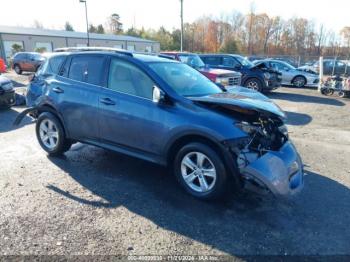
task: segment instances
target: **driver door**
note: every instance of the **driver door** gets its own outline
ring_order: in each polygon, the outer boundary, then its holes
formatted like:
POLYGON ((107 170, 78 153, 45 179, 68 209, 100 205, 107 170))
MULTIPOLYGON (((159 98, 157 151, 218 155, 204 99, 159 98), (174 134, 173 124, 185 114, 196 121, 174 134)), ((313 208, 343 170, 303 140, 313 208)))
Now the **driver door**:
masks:
POLYGON ((151 78, 139 68, 130 62, 117 58, 112 57, 110 62, 108 80, 107 86, 99 96, 99 109, 100 113, 99 121, 100 139, 102 143, 107 144, 133 152, 154 155, 152 156, 161 154, 163 136, 169 131, 165 128, 166 111, 163 107, 152 101, 152 96, 153 88, 155 84, 151 78))

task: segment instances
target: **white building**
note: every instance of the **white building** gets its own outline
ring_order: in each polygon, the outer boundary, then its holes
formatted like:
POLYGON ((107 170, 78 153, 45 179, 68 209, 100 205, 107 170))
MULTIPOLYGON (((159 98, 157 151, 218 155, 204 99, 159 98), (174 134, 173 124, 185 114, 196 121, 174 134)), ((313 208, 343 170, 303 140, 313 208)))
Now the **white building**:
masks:
MULTIPOLYGON (((21 27, 5 26, 0 26, 0 56, 6 60, 14 54, 19 47, 24 51, 30 52, 40 50, 44 50, 48 52, 52 51, 57 48, 66 47, 76 47, 87 46, 87 33, 70 31, 41 29, 21 27)), ((123 35, 101 34, 89 33, 90 42, 90 46, 98 46, 120 48, 132 51, 149 52, 160 52, 160 44, 157 42, 141 38, 123 35)))

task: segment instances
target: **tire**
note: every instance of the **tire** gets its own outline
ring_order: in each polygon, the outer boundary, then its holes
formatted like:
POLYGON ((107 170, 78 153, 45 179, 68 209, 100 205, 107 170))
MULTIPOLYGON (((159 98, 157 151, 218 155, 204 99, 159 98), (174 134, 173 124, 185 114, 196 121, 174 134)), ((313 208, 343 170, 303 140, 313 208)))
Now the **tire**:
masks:
POLYGON ((62 125, 58 118, 51 113, 47 112, 43 112, 38 118, 36 124, 36 135, 39 143, 42 148, 51 156, 55 156, 60 155, 69 150, 72 144, 70 140, 65 137, 65 133, 62 125), (50 134, 47 133, 50 132, 50 134))
POLYGON ((181 185, 188 193, 197 198, 204 200, 212 200, 223 196, 227 188, 227 171, 223 162, 217 153, 207 145, 200 143, 190 143, 181 148, 176 155, 173 166, 175 175, 181 185), (186 183, 185 177, 190 179, 186 183), (200 159, 203 159, 202 164, 200 164, 200 159), (202 182, 204 178, 205 182, 202 182))
POLYGON ((345 98, 346 97, 346 93, 344 91, 340 91, 339 90, 338 95, 340 98, 345 98))
POLYGON ((245 87, 256 91, 261 92, 263 88, 262 84, 260 80, 256 78, 249 78, 249 79, 245 81, 244 85, 245 87))
POLYGON ((22 70, 20 66, 17 64, 15 64, 14 66, 14 70, 17 74, 21 75, 19 74, 22 74, 22 70))
POLYGON ((296 76, 292 81, 293 86, 297 87, 299 88, 304 87, 307 82, 306 78, 303 76, 296 76))

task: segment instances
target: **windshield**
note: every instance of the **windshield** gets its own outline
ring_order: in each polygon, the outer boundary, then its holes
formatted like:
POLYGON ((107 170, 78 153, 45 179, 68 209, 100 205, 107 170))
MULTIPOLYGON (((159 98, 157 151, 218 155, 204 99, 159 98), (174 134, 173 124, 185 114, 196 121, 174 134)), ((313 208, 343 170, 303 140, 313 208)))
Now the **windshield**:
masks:
POLYGON ((198 55, 189 55, 185 54, 183 55, 179 55, 179 58, 181 62, 186 64, 194 68, 203 68, 205 65, 203 61, 202 61, 198 55))
POLYGON ((249 67, 249 68, 254 66, 254 64, 247 59, 241 56, 235 56, 236 59, 245 67, 249 67))
POLYGON ((185 96, 204 96, 224 92, 219 87, 204 76, 196 70, 185 64, 179 63, 173 63, 159 62, 157 63, 151 63, 150 66, 157 74, 160 78, 166 82, 171 87, 180 95, 185 96))

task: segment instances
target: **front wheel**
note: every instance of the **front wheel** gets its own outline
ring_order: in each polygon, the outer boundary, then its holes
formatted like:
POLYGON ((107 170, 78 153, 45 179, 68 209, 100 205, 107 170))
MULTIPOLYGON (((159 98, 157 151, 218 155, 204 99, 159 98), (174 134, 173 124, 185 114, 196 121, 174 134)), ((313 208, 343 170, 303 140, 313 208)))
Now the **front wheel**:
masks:
POLYGON ((61 122, 52 113, 46 112, 41 114, 38 118, 36 125, 36 133, 38 141, 40 145, 49 155, 54 156, 62 154, 70 149, 72 143, 66 137, 61 122))
POLYGON ((298 76, 294 78, 292 82, 293 86, 298 87, 304 87, 306 83, 306 81, 305 77, 301 76, 298 76))
POLYGON ((227 176, 227 172, 223 162, 217 153, 207 145, 200 143, 190 143, 179 150, 174 161, 174 168, 175 174, 180 183, 187 192, 200 199, 206 199, 206 200, 218 198, 223 195, 226 189, 227 176))
POLYGON ((17 64, 15 65, 14 66, 14 70, 17 74, 21 75, 19 74, 22 74, 22 70, 20 66, 17 64))
POLYGON ((253 78, 251 78, 247 80, 244 85, 245 87, 256 91, 261 92, 262 90, 262 85, 261 81, 257 80, 259 79, 253 78))

